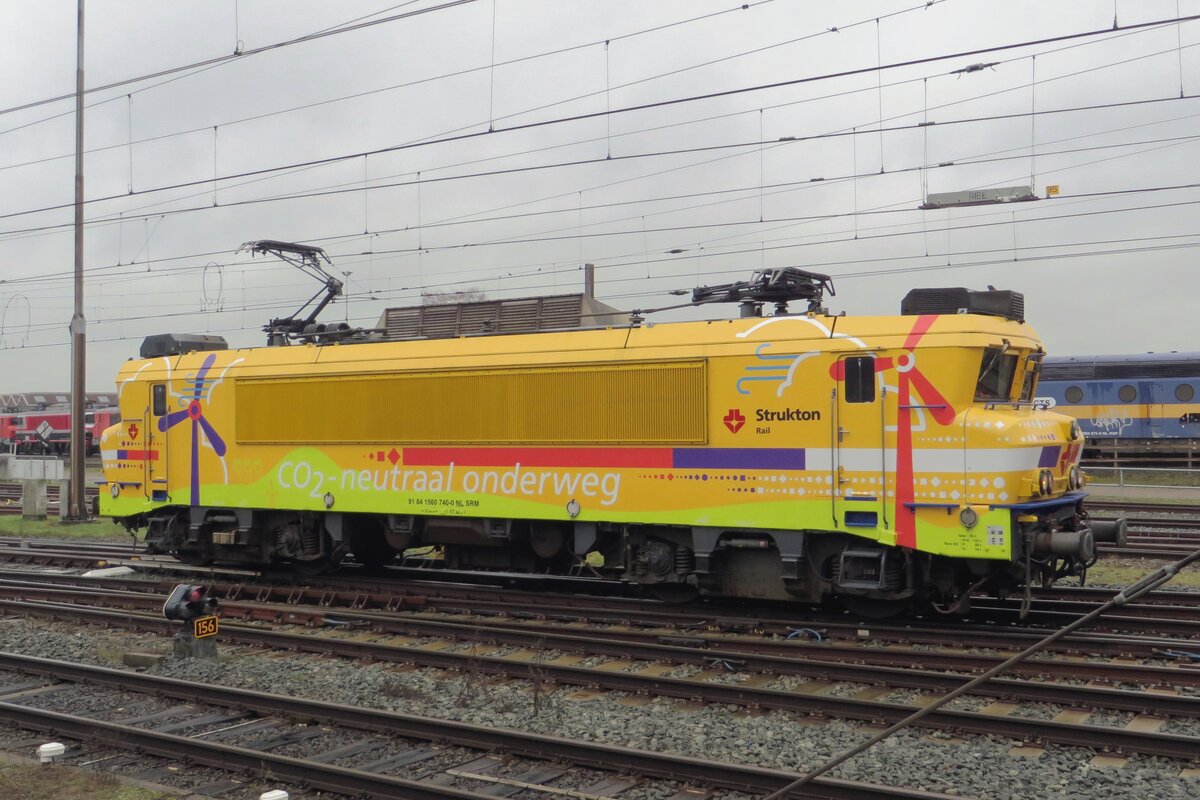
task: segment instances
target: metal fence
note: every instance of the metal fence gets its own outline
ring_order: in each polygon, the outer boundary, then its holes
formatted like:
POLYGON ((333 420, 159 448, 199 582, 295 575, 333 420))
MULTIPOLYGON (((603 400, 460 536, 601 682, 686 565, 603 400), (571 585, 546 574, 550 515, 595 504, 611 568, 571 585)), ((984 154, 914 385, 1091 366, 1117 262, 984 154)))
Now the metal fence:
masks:
POLYGON ((1200 491, 1200 469, 1135 467, 1123 466, 1104 467, 1090 466, 1085 468, 1089 486, 1106 486, 1140 488, 1150 488, 1186 491, 1200 491))

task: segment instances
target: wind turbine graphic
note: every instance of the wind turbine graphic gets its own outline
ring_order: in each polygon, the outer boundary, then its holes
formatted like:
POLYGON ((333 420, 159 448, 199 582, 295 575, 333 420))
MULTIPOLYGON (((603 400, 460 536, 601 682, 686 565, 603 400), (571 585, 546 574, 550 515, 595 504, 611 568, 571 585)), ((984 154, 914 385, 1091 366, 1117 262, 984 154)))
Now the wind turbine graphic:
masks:
MULTIPOLYGON (((921 339, 937 319, 937 315, 922 315, 917 318, 903 345, 906 352, 895 358, 886 357, 875 359, 875 372, 880 373, 894 368, 898 372, 896 442, 895 495, 896 544, 912 548, 916 546, 915 513, 905 507, 914 501, 912 422, 913 405, 911 400, 914 390, 924 403, 923 407, 941 426, 949 425, 955 420, 956 412, 940 392, 916 366, 917 360, 914 351, 921 339)), ((845 361, 837 361, 830 369, 834 380, 845 381, 845 361)))
POLYGON ((190 502, 192 506, 198 506, 200 489, 199 464, 200 445, 199 440, 199 431, 202 427, 216 455, 222 458, 227 450, 223 440, 211 424, 203 415, 203 409, 200 400, 206 376, 216 359, 216 354, 212 353, 206 358, 196 376, 184 381, 193 386, 193 395, 186 408, 178 411, 172 412, 158 420, 159 431, 165 432, 185 419, 191 419, 191 465, 190 502))

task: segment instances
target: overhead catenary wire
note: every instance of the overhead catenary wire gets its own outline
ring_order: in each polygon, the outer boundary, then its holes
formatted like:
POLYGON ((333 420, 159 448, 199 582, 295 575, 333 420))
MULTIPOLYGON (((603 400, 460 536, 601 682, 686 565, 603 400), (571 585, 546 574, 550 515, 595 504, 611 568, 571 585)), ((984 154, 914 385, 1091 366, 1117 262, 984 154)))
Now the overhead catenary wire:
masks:
MULTIPOLYGON (((1161 51, 1158 53, 1153 53, 1137 56, 1119 61, 1092 67, 1063 75, 1056 76, 1046 80, 1059 80, 1076 75, 1094 71, 1098 69, 1102 69, 1117 65, 1128 63, 1137 60, 1165 53, 1171 51, 1161 51)), ((966 102, 970 102, 973 98, 966 98, 966 99, 943 104, 935 108, 943 108, 966 102)), ((1150 102, 1160 102, 1165 99, 1179 99, 1177 98, 1161 98, 1145 101, 1127 101, 1125 104, 1135 105, 1134 104, 1150 102)), ((1085 46, 1092 43, 1086 42, 1072 44, 1060 49, 1064 50, 1067 49, 1071 49, 1085 46)), ((1012 90, 1017 87, 1012 87, 1012 88, 990 93, 975 97, 986 97, 1004 93, 1012 90)), ((270 180, 270 176, 265 176, 263 177, 255 178, 250 181, 243 183, 249 183, 266 180, 270 180)), ((287 174, 292 174, 310 169, 314 169, 317 167, 303 167, 293 171, 291 171, 287 174)), ((1079 109, 1052 109, 1045 113, 1061 113, 1062 111, 1073 110, 1081 110, 1079 109)), ((205 208, 216 207, 216 202, 212 206, 194 207, 191 209, 185 209, 185 211, 192 210, 204 210, 205 208)), ((285 199, 292 196, 295 196, 295 192, 290 194, 276 195, 280 199, 285 199)), ((893 116, 892 119, 900 119, 906 116, 911 116, 911 114, 902 114, 893 116)), ((807 102, 820 99, 822 98, 810 98, 807 100, 797 102, 807 102)), ((1115 107, 1122 104, 1110 104, 1104 107, 1115 107)), ((953 121, 944 121, 942 125, 949 124, 953 124, 953 121)), ((1121 34, 1125 36, 1133 35, 1139 32, 1121 34)), ((124 217, 126 212, 122 212, 117 216, 124 217)), ((925 115, 928 113, 928 107, 926 102, 925 115)), ((692 122, 697 122, 703 120, 698 120, 682 124, 692 124, 692 122)), ((41 226, 45 228, 51 228, 54 226, 41 226)), ((842 130, 841 134, 845 134, 847 132, 842 130)), ((214 178, 217 172, 214 169, 214 178)), ((1052 50, 1050 51, 1043 51, 1046 52, 1056 52, 1052 50)), ((897 84, 889 84, 889 86, 895 85, 897 84)), ((927 162, 928 158, 923 159, 927 162)), ((832 95, 827 95, 824 97, 828 97, 832 95)), ((528 202, 536 202, 534 201, 525 201, 528 202)), ((782 104, 786 106, 790 104, 782 104)), ((778 105, 771 107, 779 107, 778 105)), ((569 146, 567 145, 559 145, 562 146, 569 146)), ((924 191, 921 195, 924 196, 924 191)), ((1 237, 5 234, 0 234, 1 237)), ((135 217, 130 216, 131 219, 135 217)), ((1195 45, 1189 45, 1190 47, 1195 45)), ((927 136, 927 130, 926 132, 926 138, 927 136)), ((101 219, 105 219, 102 216, 101 219)), ((109 217, 110 220, 113 217, 109 217)))
MULTIPOLYGON (((1114 33, 1106 28, 999 45, 894 62, 876 67, 849 69, 792 79, 630 105, 604 111, 590 112, 512 125, 487 131, 478 131, 309 160, 288 164, 242 171, 219 177, 221 181, 268 174, 303 167, 335 163, 359 158, 366 154, 377 155, 448 143, 469 141, 483 137, 601 118, 607 115, 627 114, 726 97, 859 75, 876 70, 890 70, 953 59, 1114 33)), ((135 192, 134 196, 154 194, 169 190, 192 187, 210 182, 207 178, 152 187, 135 192)), ((1200 14, 1186 17, 1132 24, 1118 30, 1127 31, 1200 19, 1200 14)), ((64 209, 71 204, 56 204, 35 209, 0 215, 0 219, 64 209)), ((89 204, 125 198, 129 195, 110 195, 88 199, 89 204)), ((456 0, 456 2, 473 2, 473 0, 456 0)))
MULTIPOLYGON (((277 114, 310 109, 336 102, 363 97, 382 92, 465 75, 486 70, 492 67, 514 65, 530 60, 558 55, 580 49, 596 46, 597 42, 587 42, 527 56, 523 56, 492 64, 464 69, 381 88, 297 106, 279 111, 267 112, 221 123, 227 125, 263 119, 277 114)), ((611 40, 625 39, 657 32, 774 2, 776 0, 759 0, 732 7, 627 33, 612 35, 611 40)), ((237 59, 227 57, 198 67, 194 65, 174 68, 168 72, 176 76, 167 81, 133 90, 135 94, 151 90, 184 78, 191 77, 232 62, 237 59), (176 74, 194 68, 195 71, 182 75, 176 74)), ((308 34, 312 38, 338 32, 345 26, 376 15, 370 14, 308 34)), ((0 131, 1 135, 69 115, 74 111, 67 111, 0 131)), ((206 129, 207 126, 155 137, 149 141, 192 133, 206 129)), ((162 76, 157 74, 127 79, 120 85, 127 85, 162 76)), ((89 109, 112 102, 112 97, 84 106, 89 109)), ((52 103, 65 97, 47 98, 35 105, 52 103)), ((410 0, 386 10, 409 6, 419 0, 410 0)), ((377 21, 381 23, 405 18, 401 15, 377 21)), ((114 87, 98 87, 89 93, 114 87)), ((293 42, 298 43, 308 40, 302 37, 293 42)), ((905 10, 917 10, 922 5, 905 10)), ((356 26, 345 30, 359 30, 356 26)), ((247 53, 234 53, 239 57, 247 53)), ((8 112, 0 110, 0 115, 8 112)), ((934 0, 939 3, 946 0, 934 0)))
MULTIPOLYGON (((135 262, 137 255, 128 265, 116 264, 90 268, 87 273, 94 278, 114 277, 114 273, 108 272, 124 266, 139 268, 125 273, 115 273, 115 277, 130 276, 144 281, 146 277, 145 269, 152 264, 156 265, 178 261, 218 257, 228 254, 228 250, 217 250, 162 257, 135 262)), ((1200 204, 1198 199, 1193 200, 1089 211, 1023 218, 1021 224, 1122 213, 1129 213, 1200 204)), ((1098 191, 1073 195, 1055 200, 1054 206, 1065 202, 1162 192, 1200 189, 1199 183, 1162 185, 1098 191)), ((0 280, 0 288, 69 279, 72 273, 65 271, 61 273, 45 275, 15 276, 0 280)), ((796 217, 786 221, 790 223, 826 221, 849 218, 854 215, 848 212, 796 217)), ((650 232, 712 228, 754 224, 749 221, 654 229, 650 232)), ((892 215, 912 212, 912 208, 890 209, 859 210, 858 216, 892 215)), ((1006 225, 1003 221, 960 224, 954 227, 955 231, 1006 225)), ((373 249, 370 257, 414 253, 409 249, 373 249)), ((917 235, 920 231, 904 231, 899 233, 865 237, 864 240, 896 236, 917 235)), ((311 237, 303 242, 311 244, 346 237, 311 237)), ((355 254, 351 253, 333 254, 340 262, 353 261, 355 254)), ((648 265, 646 253, 644 249, 632 255, 638 256, 638 263, 648 265)), ((604 264, 605 259, 599 259, 601 267, 634 265, 634 262, 604 264)), ((729 252, 709 252, 704 258, 725 257, 729 252)), ((225 266, 250 266, 252 261, 225 263, 225 266)), ((823 245, 852 241, 852 239, 819 241, 823 245)), ((879 228, 866 228, 859 231, 884 230, 898 226, 892 225, 879 228)), ((652 263, 668 262, 672 259, 655 259, 652 263)), ((176 273, 158 271, 158 275, 169 276, 176 273)), ((819 233, 812 236, 829 236, 829 233, 819 233)), ((518 266, 509 266, 504 269, 522 269, 518 266)), ((784 248, 799 245, 780 245, 784 248)), ((199 267, 186 267, 191 271, 199 267)), ((458 246, 448 249, 462 249, 458 246)), ((978 216, 991 216, 986 213, 978 216)))
MULTIPOLYGON (((418 227, 426 229, 433 227, 436 223, 432 223, 428 220, 424 220, 426 221, 418 227)), ((765 145, 764 141, 764 137, 759 136, 759 149, 761 153, 765 145)), ((656 231, 668 231, 673 229, 662 227, 656 226, 651 230, 656 231)), ((583 204, 579 204, 578 208, 581 208, 586 211, 586 209, 591 208, 593 204, 587 204, 585 207, 583 204)), ((435 280, 439 277, 441 277, 443 273, 440 270, 435 276, 431 273, 430 277, 435 280)), ((589 226, 594 223, 591 221, 595 219, 596 215, 589 214, 590 219, 588 221, 589 226)), ((156 258, 156 259, 145 261, 147 262, 139 262, 142 263, 149 263, 151 262, 156 263, 160 260, 156 258)), ((374 187, 375 180, 373 179, 365 182, 374 187)), ((160 252, 162 249, 161 245, 156 245, 155 249, 160 252)), ((650 249, 643 246, 642 250, 643 254, 650 249)), ((427 173, 424 177, 427 179, 433 176, 427 173)), ((861 212, 865 214, 870 212, 865 209, 861 212)), ((961 164, 969 163, 970 162, 962 161, 961 164)), ((761 246, 758 250, 761 256, 761 246)), ((447 247, 444 249, 454 249, 451 247, 447 247)), ((647 215, 653 216, 653 212, 652 212, 647 215)), ((684 229, 681 227, 680 232, 682 233, 684 229)), ((513 218, 518 218, 515 214, 513 218)), ((639 216, 648 216, 646 215, 636 215, 639 216)), ((580 195, 576 192, 577 197, 580 195)), ((1043 144, 1039 142, 1039 146, 1043 144)), ((619 231, 616 235, 620 235, 619 231)), ((1042 155, 1039 151, 1039 156, 1042 155)), ((579 223, 582 224, 582 219, 579 223)), ((689 227, 696 227, 694 226, 686 226, 689 227)), ((364 162, 366 158, 364 155, 364 162)), ((594 204, 600 206, 601 204, 594 204)), ((1023 212, 1026 209, 1022 209, 1023 212)), ((364 195, 366 194, 364 191, 364 195)), ((364 200, 365 203, 365 197, 364 200)))
MULTIPOLYGON (((84 89, 85 96, 123 87, 165 76, 241 59, 278 49, 306 43, 316 40, 444 10, 476 2, 476 0, 447 0, 438 5, 401 13, 377 20, 370 20, 323 30, 295 38, 173 67, 84 89)), ((0 109, 0 116, 66 100, 75 100, 76 92, 54 96, 0 109)))
MULTIPOLYGON (((1009 247, 999 247, 984 251, 973 251, 951 255, 976 254, 983 252, 1003 253, 1002 257, 988 260, 916 266, 833 274, 840 281, 870 278, 887 275, 967 269, 987 266, 1035 263, 1050 260, 1109 257, 1176 250, 1189 250, 1200 246, 1200 241, 1115 249, 1106 249, 1066 253, 1022 256, 1012 259, 1009 247)), ((188 304, 187 310, 97 320, 89 324, 97 326, 160 319, 175 319, 183 317, 275 309, 290 302, 277 298, 215 312, 196 310, 194 304, 188 304)), ((454 284, 427 287, 411 286, 393 291, 373 291, 369 297, 345 298, 342 302, 366 302, 402 298, 418 303, 423 292, 447 287, 454 284)), ((666 279, 676 277, 685 281, 693 278, 728 274, 728 268, 703 273, 687 271, 658 277, 666 279)), ((656 296, 660 297, 665 293, 661 290, 606 295, 609 300, 629 299, 656 296)), ((597 284, 644 283, 644 277, 598 279, 597 284)), ((112 338, 89 338, 89 342, 137 341, 141 336, 123 336, 112 338)), ((29 348, 69 346, 68 340, 25 346, 29 348)), ((31 330, 57 330, 58 326, 50 322, 31 326, 31 330)), ((229 332, 261 331, 260 325, 225 329, 229 332)), ((1192 238, 1200 234, 1180 234, 1172 236, 1150 238, 1192 238)), ((551 283, 524 288, 535 290, 549 288, 551 283)), ((559 272, 578 272, 580 267, 573 265, 559 272)), ((809 264, 808 267, 826 267, 831 265, 809 264)), ((460 282, 459 285, 474 284, 473 280, 460 282)), ((845 264, 860 264, 863 260, 856 260, 845 264)), ((540 274, 550 276, 549 270, 540 274)), ((892 262, 897 258, 883 259, 892 262)))
MULTIPOLYGON (((767 145, 786 146, 799 143, 871 134, 875 131, 854 129, 847 131, 789 137, 772 141, 746 141, 687 148, 631 153, 615 157, 600 157, 545 164, 519 166, 505 169, 424 178, 383 184, 382 179, 376 179, 368 187, 360 183, 310 191, 298 191, 264 197, 225 202, 218 207, 225 208, 301 199, 325 197, 362 191, 380 190, 434 183, 508 175, 606 162, 711 152, 734 149, 749 150, 767 145)), ((978 159, 968 157, 953 162, 902 168, 883 173, 859 173, 855 171, 845 176, 815 176, 790 184, 801 185, 815 181, 828 181, 873 176, 879 174, 893 175, 898 173, 968 165, 1008 159, 1004 158, 978 159)), ((1172 97, 1111 103, 1103 103, 1057 109, 1047 109, 1036 113, 1043 115, 1082 112, 1192 99, 1197 97, 1190 96, 1183 98, 1172 97)), ((116 216, 93 218, 87 225, 96 225, 113 221, 118 218, 128 221, 149 217, 171 216, 208 210, 219 206, 215 203, 206 204, 139 215, 122 212, 116 216)), ((1027 117, 1029 112, 1009 113, 940 121, 937 125, 942 128, 954 125, 986 123, 1027 117)), ((0 231, 0 240, 16 234, 69 228, 70 222, 0 231)), ((888 131, 899 132, 927 127, 924 123, 887 127, 888 131)), ((1101 149, 1135 145, 1139 143, 1115 143, 1091 148, 1101 149)), ((0 219, 22 216, 35 212, 0 213, 0 219)), ((1130 128, 1176 121, 1166 120, 1137 125, 1130 128)), ((418 230, 426 225, 408 226, 405 230, 418 230)), ((216 178, 188 184, 213 182, 215 192, 216 178)), ((780 184, 768 184, 766 188, 772 188, 780 184)), ((519 218, 520 215, 510 215, 508 219, 519 218)), ((214 163, 216 133, 214 128, 214 163)), ((1075 151, 1061 151, 1057 152, 1082 152, 1082 148, 1075 151)))
MULTIPOLYGON (((271 112, 262 113, 225 121, 218 123, 220 127, 228 127, 246 122, 255 121, 277 115, 310 109, 335 102, 363 97, 377 92, 414 86, 424 82, 436 80, 447 77, 453 77, 483 68, 475 69, 441 75, 386 87, 382 89, 345 95, 329 100, 305 104, 271 112)), ((628 82, 612 88, 626 88, 641 83, 676 74, 685 71, 711 65, 723 60, 728 60, 759 52, 765 48, 757 48, 739 52, 715 61, 703 62, 698 64, 664 73, 658 73, 639 80, 628 82)), ((650 131, 695 124, 747 113, 743 111, 736 111, 687 121, 627 132, 617 136, 629 136, 650 131)), ((767 110, 809 103, 870 91, 866 88, 857 88, 844 91, 763 107, 767 110)), ((1174 48, 1170 50, 1137 56, 1119 61, 1053 77, 1045 80, 1055 81, 1103 68, 1119 65, 1169 52, 1176 52, 1174 48)), ((207 125, 148 137, 132 141, 132 145, 144 144, 187 135, 209 130, 212 126, 207 125)), ((35 165, 65 158, 73 158, 73 153, 65 153, 60 155, 43 157, 36 159, 4 165, 0 165, 0 171, 35 165)), ((591 95, 582 95, 558 101, 554 103, 520 111, 509 115, 514 117, 584 98, 591 95)), ((500 65, 519 63, 524 60, 528 60, 563 52, 563 49, 547 53, 513 59, 500 65)), ((89 155, 120 147, 126 146, 126 143, 116 143, 111 145, 99 146, 86 150, 89 155)), ((920 80, 925 81, 929 76, 922 78, 907 79, 884 84, 881 88, 892 88, 920 80)), ((829 32, 829 30, 786 41, 772 47, 789 44, 829 32)), ((1012 87, 976 97, 977 99, 1015 91, 1017 87, 1012 87)), ((1095 44, 1094 42, 1085 42, 1072 45, 1066 48, 1048 50, 1044 53, 1052 53, 1067 49, 1095 44)), ((974 98, 967 99, 935 106, 934 110, 960 104, 965 102, 969 102, 974 98)), ((886 16, 892 16, 914 10, 927 8, 929 4, 907 8, 886 16)), ((843 30, 868 22, 864 20, 857 23, 839 26, 834 30, 843 30)), ((648 29, 634 34, 614 37, 614 40, 626 38, 657 29, 648 29)), ((880 122, 899 119, 912 114, 894 115, 880 122)), ((475 126, 464 126, 448 132, 453 133, 470 129, 475 126)), ((588 139, 576 142, 563 144, 554 147, 570 146, 573 144, 586 143, 588 139)), ((1139 30, 1121 34, 1125 36, 1144 33, 1144 31, 1139 30)), ((686 22, 704 19, 712 15, 705 15, 686 22)), ((6 131, 0 131, 1 135, 16 129, 10 129, 6 131)), ((592 44, 581 45, 577 47, 590 47, 592 44)), ((760 0, 760 4, 774 0, 760 0)), ((494 120, 489 118, 488 122, 489 126, 494 120)), ((611 139, 611 131, 605 136, 611 139)), ((925 111, 926 115, 930 109, 926 107, 925 111)), ((936 0, 936 2, 945 2, 945 0, 936 0)), ((1111 37, 1108 41, 1120 37, 1111 37)), ((486 160, 505 156, 496 156, 486 160)), ((542 147, 538 150, 550 149, 542 147)), ((1188 45, 1192 47, 1197 45, 1188 45)))

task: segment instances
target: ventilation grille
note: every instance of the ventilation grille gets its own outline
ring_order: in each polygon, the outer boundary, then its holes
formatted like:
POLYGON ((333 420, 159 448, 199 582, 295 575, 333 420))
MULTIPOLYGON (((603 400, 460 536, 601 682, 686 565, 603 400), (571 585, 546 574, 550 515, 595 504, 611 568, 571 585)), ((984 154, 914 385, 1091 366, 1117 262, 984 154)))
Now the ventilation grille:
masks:
POLYGON ((392 373, 378 375, 288 379, 243 379, 237 382, 237 438, 240 443, 497 444, 694 444, 705 443, 705 362, 691 362, 574 366, 526 369, 392 373))
POLYGON ((913 289, 902 300, 901 315, 950 314, 969 313, 1002 317, 1020 322, 1024 322, 1024 304, 1023 293, 1005 290, 975 291, 961 288, 948 288, 913 289))
POLYGON ((506 333, 510 334, 576 328, 580 327, 583 313, 583 294, 573 294, 544 297, 522 298, 452 304, 445 304, 386 309, 382 325, 388 338, 406 339, 417 338, 445 338, 467 335, 506 333))

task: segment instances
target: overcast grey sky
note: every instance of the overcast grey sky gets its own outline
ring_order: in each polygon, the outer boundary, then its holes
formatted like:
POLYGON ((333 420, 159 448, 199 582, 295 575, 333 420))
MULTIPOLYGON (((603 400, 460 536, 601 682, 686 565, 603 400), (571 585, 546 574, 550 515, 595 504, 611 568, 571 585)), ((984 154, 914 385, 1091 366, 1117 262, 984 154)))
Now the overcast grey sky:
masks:
MULTIPOLYGON (((679 0, 586 2, 522 0, 323 2, 89 0, 86 24, 86 86, 96 87, 242 52, 237 58, 89 94, 86 114, 88 389, 104 390, 147 333, 218 332, 236 346, 261 344, 264 320, 292 312, 320 286, 283 263, 233 253, 246 240, 272 238, 321 245, 347 277, 348 297, 322 316, 372 325, 384 307, 419 303, 421 292, 474 288, 497 298, 579 290, 582 261, 597 263, 597 293, 621 309, 671 304, 670 290, 745 278, 756 268, 794 265, 833 275, 838 293, 829 307, 852 314, 892 314, 910 287, 993 285, 1025 292, 1028 317, 1056 355, 1200 349, 1195 260, 1197 205, 1200 185, 1200 22, 1127 31, 879 70, 884 65, 1103 29, 1156 20, 1176 17, 1176 0, 1057 3, 973 0, 849 2, 679 0), (917 210, 924 193, 1009 185, 1060 186, 1059 196, 1028 203, 936 211, 917 210), (425 10, 415 15, 258 53, 254 50, 328 29, 425 10)), ((0 279, 0 391, 69 386, 74 119, 72 98, 9 111, 74 91, 75 2, 0 3, 0 279)), ((664 320, 735 314, 736 308, 711 307, 665 315, 664 320)), ((1182 0, 1179 14, 1200 14, 1198 0, 1182 0)))

